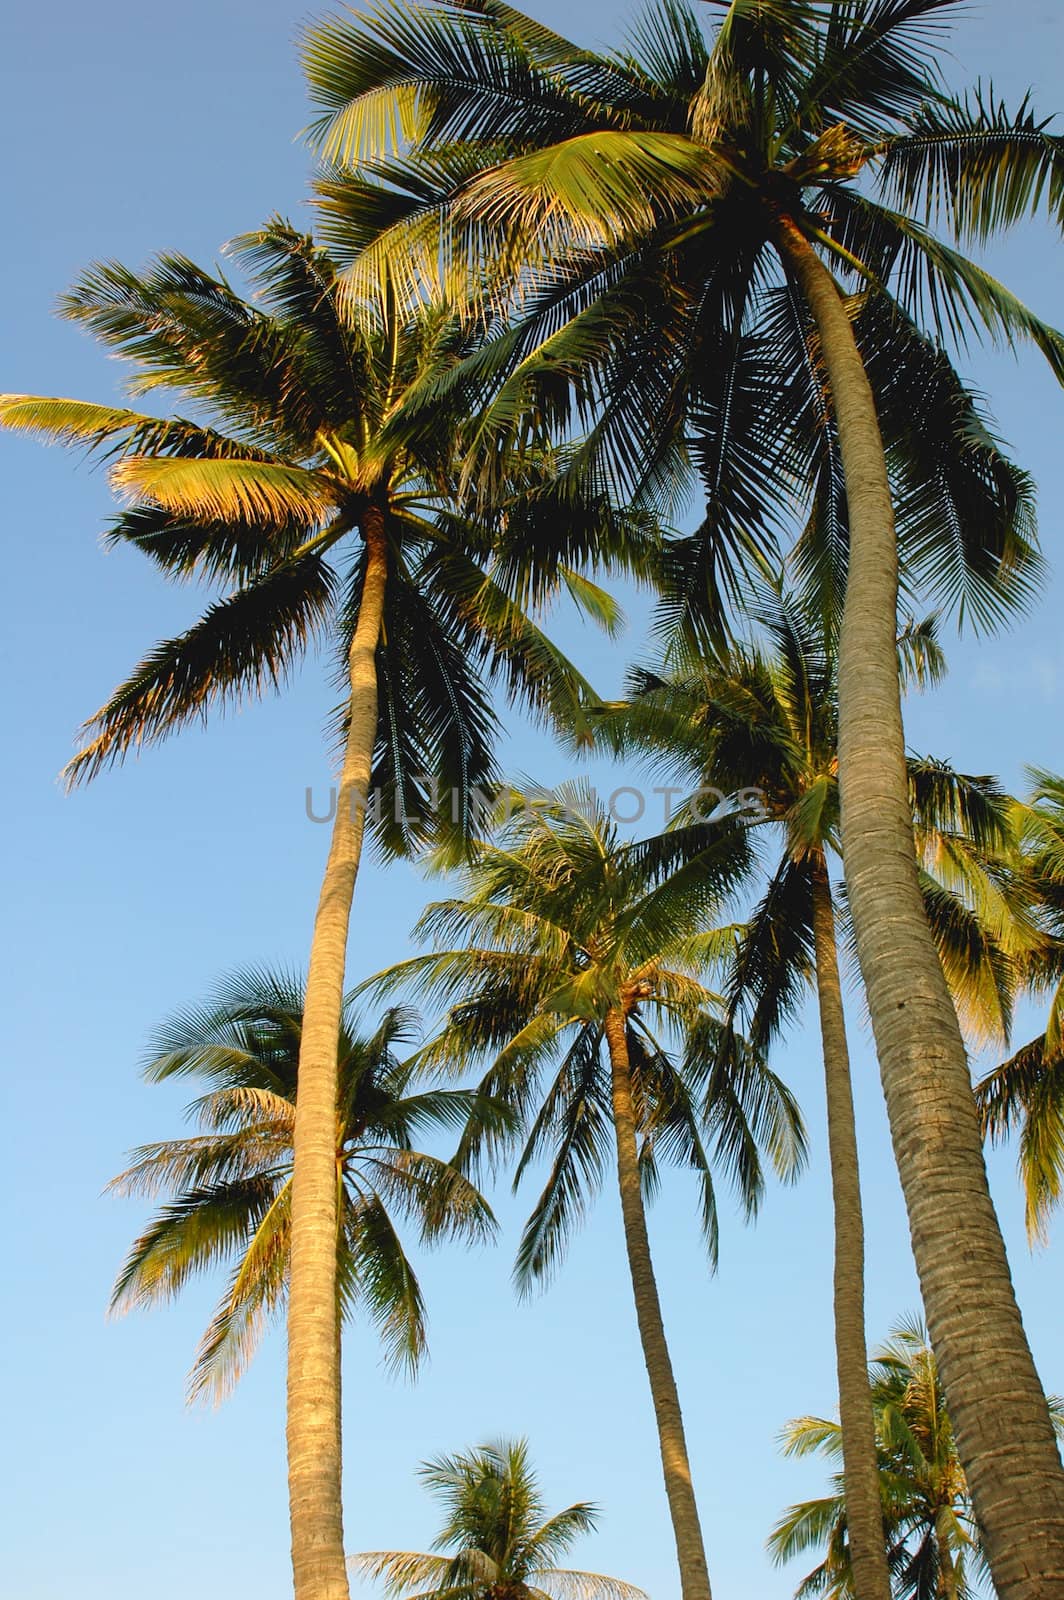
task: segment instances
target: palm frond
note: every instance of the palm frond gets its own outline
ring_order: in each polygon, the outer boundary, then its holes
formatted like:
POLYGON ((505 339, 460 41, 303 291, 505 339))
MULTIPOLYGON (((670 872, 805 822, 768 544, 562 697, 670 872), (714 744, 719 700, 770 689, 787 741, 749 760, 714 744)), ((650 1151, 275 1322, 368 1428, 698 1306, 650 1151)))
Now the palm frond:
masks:
POLYGON ((879 154, 877 178, 887 201, 906 210, 922 212, 926 225, 943 219, 956 237, 983 240, 1037 211, 1043 200, 1049 215, 1064 223, 1064 138, 1049 131, 1050 118, 1037 119, 1027 95, 1011 115, 1003 101, 995 98, 992 87, 959 100, 941 100, 922 104, 905 133, 888 140, 879 154))
POLYGON ((330 611, 334 586, 333 573, 317 553, 312 551, 283 563, 226 599, 215 602, 193 628, 156 646, 85 726, 86 742, 65 770, 70 785, 87 780, 142 745, 154 743, 175 728, 204 715, 213 703, 232 703, 268 684, 278 688, 313 635, 322 627, 330 611))

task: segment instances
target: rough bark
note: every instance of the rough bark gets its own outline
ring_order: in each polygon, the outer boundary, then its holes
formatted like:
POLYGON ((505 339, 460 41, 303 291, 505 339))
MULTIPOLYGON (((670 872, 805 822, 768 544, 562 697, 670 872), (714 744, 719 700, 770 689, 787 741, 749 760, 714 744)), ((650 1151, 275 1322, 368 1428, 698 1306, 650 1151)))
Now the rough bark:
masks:
POLYGON ((620 1007, 606 1016, 605 1033, 611 1061, 612 1104, 617 1156, 617 1169, 625 1242, 643 1354, 654 1406, 666 1492, 675 1537, 683 1600, 711 1600, 711 1590, 679 1399, 666 1339, 661 1306, 652 1263, 638 1164, 638 1151, 625 1018, 620 1007))
POLYGON ((855 1117, 831 889, 823 857, 812 866, 812 892, 816 979, 824 1067, 834 1232, 833 1306, 847 1529, 856 1600, 892 1600, 885 1544, 874 1414, 868 1374, 864 1303, 864 1236, 855 1117))
POLYGON ((964 1042, 922 907, 909 804, 896 650, 897 544, 884 452, 871 389, 840 292, 798 225, 784 219, 777 237, 815 319, 839 432, 848 499, 851 551, 839 661, 839 759, 843 855, 858 949, 928 1326, 999 1600, 1061 1600, 1064 1595, 1064 1478, 1043 1390, 1026 1339, 986 1175, 979 1124, 964 1042))
POLYGON ((349 1600, 342 1527, 340 1386, 337 1287, 338 1193, 336 1159, 338 1051, 350 915, 361 850, 378 717, 376 650, 380 638, 387 573, 387 547, 382 512, 372 507, 361 523, 367 558, 359 613, 349 653, 349 723, 329 853, 316 914, 306 988, 294 1128, 288 1335, 287 1436, 292 1559, 296 1600, 349 1600))

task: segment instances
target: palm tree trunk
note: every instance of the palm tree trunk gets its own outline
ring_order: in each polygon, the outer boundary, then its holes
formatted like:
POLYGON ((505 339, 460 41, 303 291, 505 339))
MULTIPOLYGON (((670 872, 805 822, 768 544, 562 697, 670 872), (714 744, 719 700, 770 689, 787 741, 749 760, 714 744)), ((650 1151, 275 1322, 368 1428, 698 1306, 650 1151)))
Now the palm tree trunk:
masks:
POLYGON ((624 1234, 642 1349, 654 1405, 665 1484, 677 1550, 683 1600, 711 1600, 711 1591, 678 1394, 668 1348, 650 1250, 640 1179, 625 1016, 619 1008, 608 1013, 604 1029, 611 1060, 612 1103, 617 1153, 617 1166, 624 1234))
POLYGON ((829 1154, 834 1222, 834 1322, 847 1529, 856 1600, 892 1600, 884 1536, 875 1422, 868 1373, 864 1303, 864 1236, 855 1117, 830 880, 822 855, 812 867, 812 902, 817 991, 825 1078, 829 1154))
POLYGON ((380 637, 387 572, 387 546, 382 512, 373 507, 362 522, 366 563, 359 613, 349 653, 350 689, 349 723, 330 848, 317 910, 310 955, 298 1073, 293 1153, 291 1252, 288 1319, 287 1437, 292 1556, 296 1600, 349 1600, 342 1527, 337 1261, 338 1196, 336 1162, 337 1060, 350 914, 361 850, 378 715, 376 651, 380 637))
POLYGON ((1064 1593, 1064 1477, 1043 1390, 1026 1339, 986 1175, 978 1117, 963 1039, 924 913, 918 881, 908 790, 896 651, 898 556, 889 484, 873 396, 841 294, 812 246, 792 220, 783 218, 778 240, 814 316, 838 426, 848 498, 851 551, 839 660, 839 766, 844 864, 897 1163, 933 1346, 999 1600, 1060 1600, 1064 1593))
POLYGON ((940 1537, 938 1555, 939 1559, 938 1592, 939 1600, 958 1600, 958 1583, 956 1567, 951 1554, 940 1537))

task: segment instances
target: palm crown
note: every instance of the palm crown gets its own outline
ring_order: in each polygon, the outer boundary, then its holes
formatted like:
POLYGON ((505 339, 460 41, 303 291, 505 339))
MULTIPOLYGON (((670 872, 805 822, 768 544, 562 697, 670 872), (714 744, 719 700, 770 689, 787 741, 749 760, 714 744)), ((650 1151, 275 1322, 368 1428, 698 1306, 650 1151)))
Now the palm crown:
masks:
POLYGON ((434 287, 455 295, 483 289, 483 259, 497 262, 496 292, 516 320, 502 338, 445 378, 442 392, 463 378, 482 396, 500 383, 477 424, 482 440, 506 434, 528 405, 563 424, 595 415, 573 468, 611 477, 633 494, 672 495, 694 468, 706 498, 703 526, 675 550, 670 579, 680 612, 717 632, 744 565, 770 548, 797 500, 810 510, 798 560, 830 617, 841 607, 849 537, 838 433, 809 311, 797 290, 780 229, 798 223, 852 288, 848 311, 876 397, 910 581, 987 624, 1029 595, 1037 580, 1029 481, 1008 463, 937 339, 977 327, 1005 340, 1032 339, 1064 378, 1064 341, 986 272, 931 232, 932 221, 977 239, 1047 197, 1053 210, 1064 211, 1064 146, 1024 103, 1013 116, 991 96, 960 102, 943 91, 933 53, 945 0, 889 0, 879 5, 731 0, 710 43, 694 11, 674 0, 648 10, 625 50, 597 55, 496 0, 401 7, 388 0, 365 16, 333 18, 311 30, 304 53, 322 152, 338 169, 321 182, 322 229, 346 261, 349 292, 364 295, 384 262, 412 296, 434 287))
POLYGON ((443 309, 403 315, 392 298, 340 315, 333 263, 311 240, 277 219, 230 248, 256 290, 253 302, 183 257, 163 256, 141 276, 113 263, 89 270, 61 306, 134 365, 133 391, 171 390, 209 423, 69 400, 6 396, 0 403, 0 422, 107 453, 114 487, 135 501, 114 523, 110 538, 139 548, 174 579, 198 578, 227 588, 190 630, 155 646, 88 724, 86 744, 68 769, 76 781, 221 703, 281 682, 314 637, 331 633, 345 660, 363 592, 365 545, 357 538, 373 508, 382 513, 390 554, 383 626, 377 652, 380 691, 374 779, 387 798, 372 814, 380 833, 396 847, 433 812, 432 777, 463 797, 452 809, 464 821, 470 790, 497 782, 491 754, 495 723, 481 668, 540 709, 575 713, 587 687, 523 609, 562 588, 609 626, 617 608, 572 565, 614 553, 639 565, 649 559, 652 533, 646 519, 613 513, 605 496, 566 497, 564 517, 558 512, 558 458, 540 434, 508 457, 493 513, 460 491, 463 420, 457 407, 426 406, 419 397, 426 381, 473 350, 477 335, 443 309))
MULTIPOLYGON (((521 1241, 517 1271, 523 1281, 549 1273, 602 1177, 612 1134, 609 1068, 603 1058, 607 1014, 619 1008, 626 1018, 644 1187, 652 1193, 662 1159, 696 1171, 702 1189, 702 1221, 711 1255, 718 1245, 714 1165, 734 1180, 746 1210, 755 1211, 764 1184, 762 1149, 781 1173, 792 1176, 802 1160, 803 1138, 799 1113, 787 1089, 738 1038, 730 1055, 718 1051, 717 998, 698 975, 722 961, 734 947, 734 929, 713 927, 712 913, 746 867, 745 839, 725 825, 682 865, 660 870, 655 841, 626 844, 592 792, 574 785, 558 791, 554 800, 518 810, 499 844, 481 846, 468 872, 466 895, 430 905, 417 927, 436 952, 402 962, 372 982, 389 988, 402 982, 450 1008, 445 1026, 423 1050, 425 1062, 460 1069, 479 1056, 492 1059, 480 1090, 512 1105, 528 1126, 515 1183, 539 1155, 553 1152, 549 1175, 521 1241)), ((480 1131, 472 1125, 463 1141, 462 1160, 475 1153, 480 1131)))
MULTIPOLYGON (((168 1197, 133 1245, 115 1283, 111 1307, 119 1312, 172 1298, 193 1277, 233 1262, 229 1282, 202 1340, 190 1380, 190 1393, 222 1397, 240 1377, 266 1326, 283 1309, 288 1278, 293 1120, 303 1001, 302 983, 282 975, 249 971, 228 980, 208 1003, 179 1014, 154 1037, 146 1076, 152 1081, 191 1077, 206 1088, 189 1109, 202 1129, 197 1135, 151 1144, 134 1151, 131 1165, 110 1183, 112 1193, 168 1197)), ((416 1148, 414 1140, 426 1133, 463 1126, 476 1098, 462 1090, 415 1087, 411 1068, 397 1053, 416 1033, 417 1017, 399 1007, 388 1010, 372 1033, 362 1033, 349 1003, 340 1036, 336 1164, 341 1196, 337 1291, 343 1318, 364 1312, 377 1324, 389 1363, 415 1368, 425 1349, 425 1312, 417 1275, 402 1242, 396 1219, 408 1221, 425 1241, 453 1235, 477 1241, 494 1230, 493 1215, 476 1188, 451 1165, 416 1148)), ((480 1104, 481 1118, 504 1115, 480 1104)))
MULTIPOLYGON (((964 1600, 978 1592, 971 1586, 986 1574, 981 1542, 932 1351, 922 1322, 910 1320, 897 1324, 886 1344, 874 1353, 869 1372, 875 1415, 885 1536, 888 1541, 893 1591, 898 1600, 923 1600, 935 1596, 964 1600)), ((795 1593, 801 1597, 824 1594, 830 1600, 848 1600, 853 1594, 841 1477, 835 1478, 832 1495, 791 1507, 772 1533, 768 1547, 779 1563, 814 1548, 827 1546, 824 1560, 806 1576, 795 1593)), ((840 1429, 834 1421, 806 1416, 790 1422, 782 1435, 785 1454, 798 1457, 819 1454, 837 1462, 841 1453, 840 1429)), ((1064 1408, 1054 1399, 1050 1406, 1058 1436, 1064 1431, 1064 1408)))
MULTIPOLYGON (((839 848, 837 655, 831 639, 780 586, 762 581, 751 593, 750 609, 760 631, 752 644, 735 643, 726 653, 703 652, 671 669, 638 668, 629 673, 630 700, 603 707, 595 722, 597 737, 617 752, 733 796, 756 793, 759 820, 777 830, 782 848, 779 860, 764 863, 769 885, 742 930, 729 988, 729 1014, 742 1016, 745 1035, 758 1049, 766 1050, 797 1003, 812 969, 813 878, 839 848)), ((1029 891, 1020 872, 1013 804, 992 777, 963 775, 941 760, 910 755, 908 772, 925 908, 953 994, 976 1038, 1006 1040, 1019 968, 1045 945, 1029 908, 1029 891)), ((918 682, 945 670, 934 617, 909 624, 898 639, 902 670, 918 682)), ((677 807, 671 835, 678 859, 703 847, 712 827, 695 821, 702 808, 698 792, 677 807)))
POLYGON ((601 1574, 558 1568, 556 1563, 580 1535, 593 1531, 598 1517, 594 1505, 581 1501, 549 1516, 523 1440, 497 1442, 425 1462, 418 1475, 440 1504, 446 1518, 434 1546, 437 1553, 375 1552, 352 1556, 350 1564, 358 1574, 384 1580, 385 1592, 397 1600, 414 1600, 414 1596, 433 1596, 437 1600, 646 1600, 641 1589, 601 1574))

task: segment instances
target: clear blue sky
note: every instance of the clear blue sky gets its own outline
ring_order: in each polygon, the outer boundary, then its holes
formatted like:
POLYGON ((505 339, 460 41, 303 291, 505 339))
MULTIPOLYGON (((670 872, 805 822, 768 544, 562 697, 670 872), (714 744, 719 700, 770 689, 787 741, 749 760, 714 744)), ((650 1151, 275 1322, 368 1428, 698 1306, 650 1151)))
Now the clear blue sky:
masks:
MULTIPOLYGON (((186 1600, 189 1593, 283 1600, 289 1591, 283 1456, 281 1338, 272 1338, 234 1400, 218 1413, 185 1410, 181 1384, 212 1297, 204 1288, 171 1309, 106 1325, 108 1283, 142 1213, 99 1194, 130 1145, 179 1132, 182 1094, 141 1085, 136 1068, 148 1029, 238 963, 303 963, 327 832, 303 818, 304 787, 328 781, 321 729, 331 695, 313 661, 285 697, 187 734, 69 799, 54 782, 78 727, 149 641, 191 620, 196 597, 165 586, 133 553, 104 556, 96 539, 111 507, 103 478, 56 450, 1 441, 8 590, 4 635, 8 985, 4 1454, 15 1470, 5 1496, 4 1570, 23 1600, 186 1600)), ((4 214, 2 388, 105 399, 117 393, 118 370, 49 308, 88 260, 110 255, 135 264, 162 247, 212 262, 221 242, 278 209, 300 216, 310 162, 295 136, 308 119, 294 47, 301 16, 276 0, 187 0, 181 8, 103 0, 90 7, 63 1, 12 9, 3 28, 4 214)), ((612 1196, 607 1193, 554 1289, 534 1304, 517 1306, 507 1281, 519 1212, 500 1195, 505 1234, 499 1249, 426 1261, 433 1362, 416 1387, 386 1380, 367 1334, 349 1336, 345 1382, 348 1538, 351 1548, 424 1547, 433 1523, 412 1475, 420 1457, 503 1432, 528 1433, 553 1503, 589 1496, 603 1505, 602 1530, 575 1553, 577 1563, 623 1576, 670 1600, 678 1589, 612 1196)), ((670 1184, 652 1225, 718 1600, 784 1600, 801 1571, 773 1572, 761 1544, 779 1510, 823 1481, 818 1467, 781 1462, 773 1438, 788 1416, 834 1406, 829 1300, 829 1217, 815 1036, 797 1033, 777 1063, 801 1094, 813 1132, 814 1168, 795 1191, 772 1191, 755 1230, 727 1217, 719 1276, 703 1273, 683 1183, 670 1184)), ((953 674, 944 690, 910 708, 910 743, 1017 783, 1024 762, 1063 766, 1060 577, 1035 615, 1007 638, 950 645, 953 674)), ((989 75, 1013 98, 1032 81, 1046 111, 1064 102, 1064 16, 1055 0, 973 5, 958 25, 950 73, 958 83, 989 75)), ((869 1226, 869 1328, 873 1340, 916 1301, 914 1279, 864 1020, 852 1007, 869 1226)), ((1064 400, 1034 359, 976 355, 969 366, 1040 489, 1043 543, 1060 566, 1064 400)), ((1059 1244, 1032 1259, 1025 1245, 1010 1155, 993 1161, 994 1181, 1028 1328, 1048 1386, 1064 1392, 1059 1244)), ((366 870, 358 895, 349 964, 354 977, 401 953, 426 889, 411 870, 366 870)), ((1060 250, 1035 231, 1000 251, 996 266, 1044 315, 1063 323, 1060 250)), ((536 13, 593 41, 616 38, 618 7, 535 0, 536 13)), ((639 638, 611 647, 566 635, 601 683, 615 685, 639 638)), ((514 727, 513 768, 558 776, 564 765, 536 734, 514 727)))

